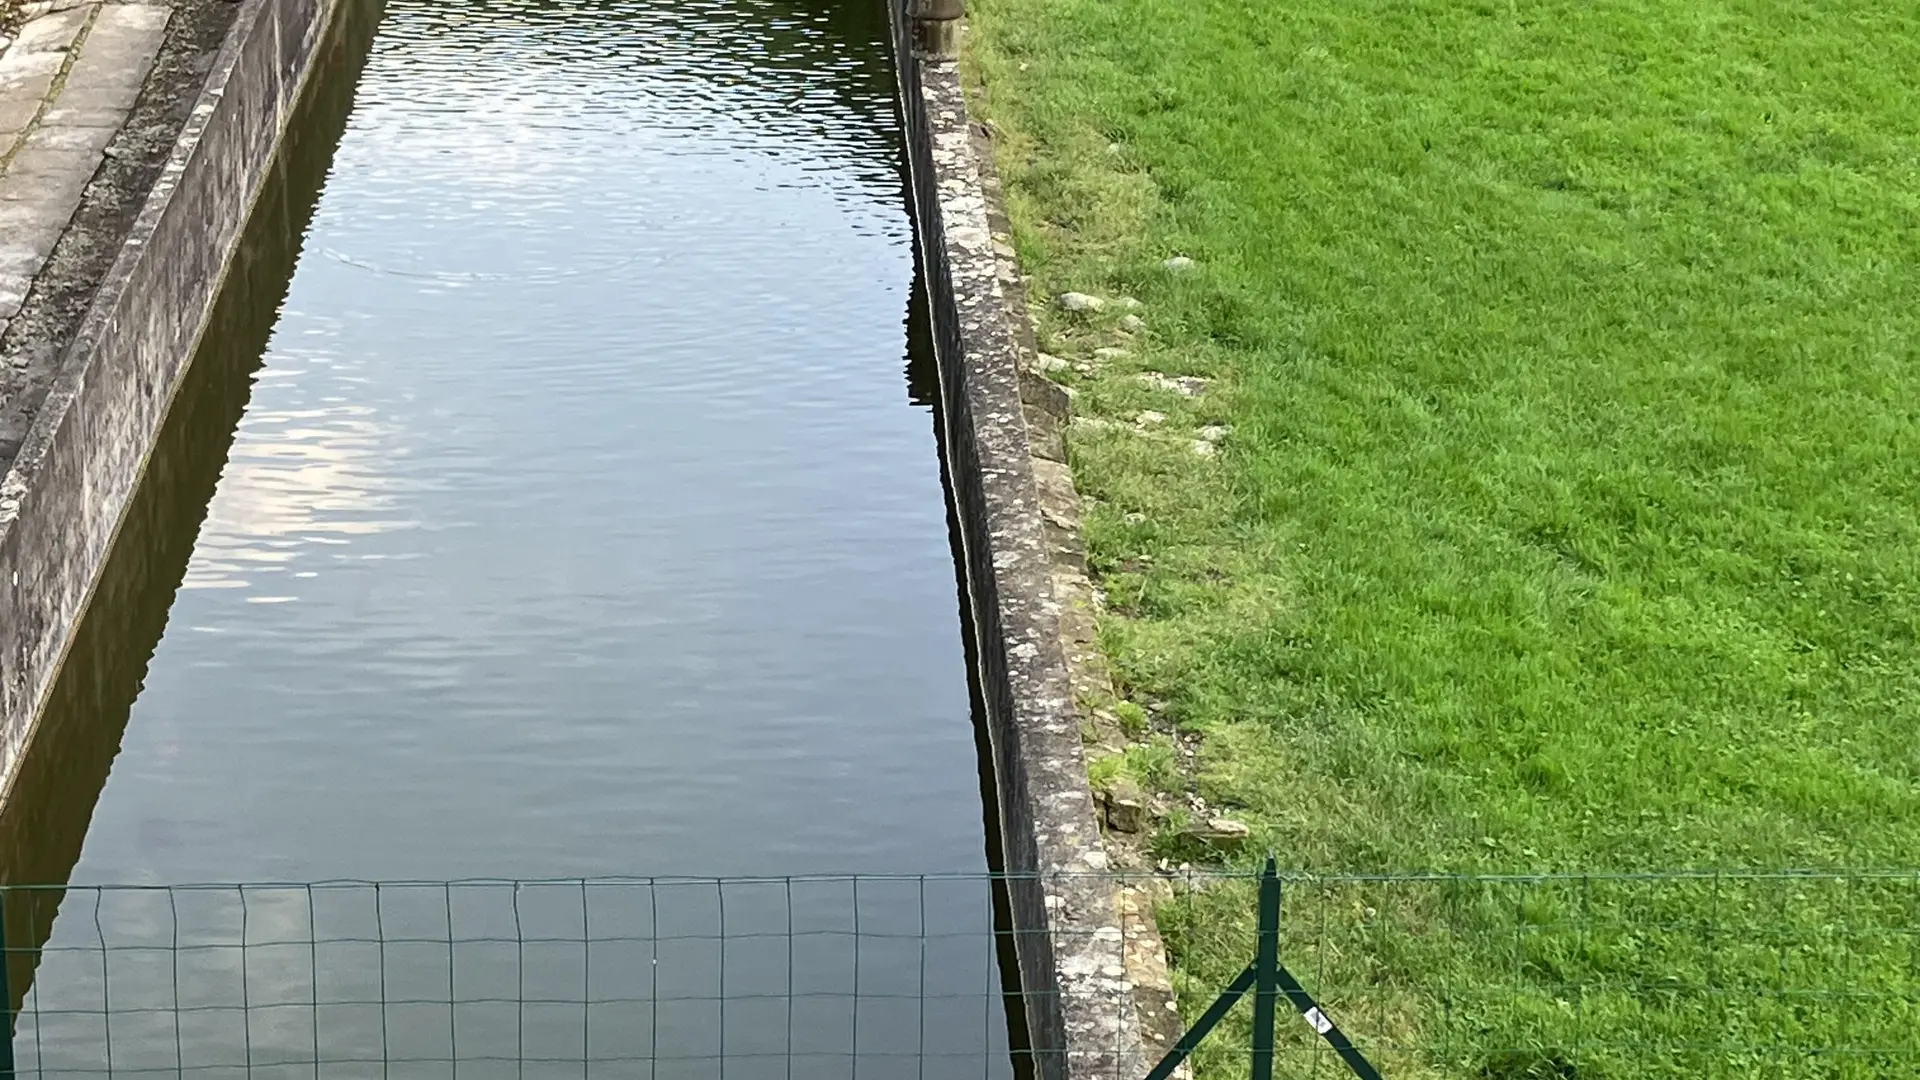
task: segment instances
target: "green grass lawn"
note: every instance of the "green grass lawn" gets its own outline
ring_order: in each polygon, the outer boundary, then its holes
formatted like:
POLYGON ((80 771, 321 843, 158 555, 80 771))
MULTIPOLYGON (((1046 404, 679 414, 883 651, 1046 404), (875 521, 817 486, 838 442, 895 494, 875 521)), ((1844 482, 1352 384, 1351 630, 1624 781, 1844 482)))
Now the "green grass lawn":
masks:
MULTIPOLYGON (((1089 557, 1111 604, 1102 635, 1123 693, 1201 740, 1197 788, 1253 825, 1258 849, 1304 871, 1536 872, 1715 867, 1910 867, 1920 863, 1920 79, 1920 8, 1891 0, 1464 2, 1457 0, 973 0, 969 62, 1000 143, 1018 249, 1040 297, 1069 289, 1141 300, 1145 331, 1122 333, 1119 304, 1093 316, 1040 312, 1042 347, 1087 369, 1062 376, 1079 391, 1070 454, 1089 513, 1089 557), (1212 380, 1192 399, 1139 379, 1147 371, 1212 380), (1205 426, 1229 429, 1211 457, 1194 448, 1205 426)), ((1200 951, 1180 960, 1187 971, 1221 968, 1200 951)))

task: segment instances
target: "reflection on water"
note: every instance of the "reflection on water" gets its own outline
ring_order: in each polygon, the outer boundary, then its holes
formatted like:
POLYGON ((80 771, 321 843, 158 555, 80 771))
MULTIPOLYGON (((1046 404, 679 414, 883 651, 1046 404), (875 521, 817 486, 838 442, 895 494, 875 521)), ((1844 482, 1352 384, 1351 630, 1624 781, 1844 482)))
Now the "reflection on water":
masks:
MULTIPOLYGON (((66 720, 39 797, 59 827, 17 826, 13 878, 91 883, 984 870, 974 737, 923 354, 902 369, 913 275, 881 4, 788 0, 393 0, 382 23, 281 311, 271 311, 306 201, 292 194, 230 296, 196 379, 143 498, 160 524, 132 527, 116 573, 61 684, 66 720), (249 390, 243 382, 269 318, 273 328, 249 390)), ((368 1043, 411 1024, 378 1007, 185 1034, 94 1026, 105 1006, 174 988, 218 999, 238 981, 241 1006, 206 1004, 226 1021, 269 1007, 249 994, 322 996, 368 974, 351 941, 329 960, 330 916, 299 896, 79 890, 10 912, 9 940, 40 942, 54 903, 61 910, 29 996, 42 1065, 84 1069, 104 1050, 172 1053, 156 1069, 212 1062, 241 1040, 368 1043), (148 971, 132 959, 178 939, 194 975, 148 971)), ((950 880, 934 908, 887 894, 730 907, 736 932, 770 933, 756 918, 861 916, 869 927, 934 919, 919 986, 921 1036, 929 1000, 967 1015, 932 1019, 971 1073, 1002 1074, 987 889, 950 880)), ((648 1055, 673 1045, 733 1046, 709 1005, 797 968, 743 969, 727 993, 700 988, 736 960, 694 958, 652 994, 648 1055)), ((847 1006, 840 1018, 787 1018, 837 1076, 855 1050, 905 1066, 906 1018, 856 1004, 828 978, 817 996, 847 1006)), ((448 974, 464 948, 382 954, 378 974, 439 979, 433 1031, 465 1024, 467 991, 448 974)), ((576 993, 577 1015, 473 1023, 534 1036, 603 1029, 576 993)), ((585 955, 515 960, 515 977, 569 981, 585 955)), ((841 942, 814 966, 860 976, 875 955, 841 942)), ((506 978, 498 958, 461 960, 473 979, 506 978)), ((462 937, 452 910, 434 933, 462 937)))
MULTIPOLYGON (((322 54, 337 78, 320 81, 303 102, 261 191, 190 371, 154 445, 86 614, 78 628, 35 735, 33 746, 0 813, 0 883, 35 886, 65 883, 79 857, 98 798, 118 752, 135 697, 140 691, 243 411, 334 148, 345 125, 354 87, 377 20, 377 2, 350 4, 322 54)), ((52 887, 8 894, 4 927, 12 1008, 17 1008, 30 987, 35 967, 30 949, 44 943, 63 894, 52 887)))
POLYGON ((78 872, 95 881, 973 869, 982 865, 971 727, 935 447, 927 408, 903 402, 900 369, 913 269, 880 5, 817 8, 797 2, 418 3, 390 3, 309 239, 78 872))

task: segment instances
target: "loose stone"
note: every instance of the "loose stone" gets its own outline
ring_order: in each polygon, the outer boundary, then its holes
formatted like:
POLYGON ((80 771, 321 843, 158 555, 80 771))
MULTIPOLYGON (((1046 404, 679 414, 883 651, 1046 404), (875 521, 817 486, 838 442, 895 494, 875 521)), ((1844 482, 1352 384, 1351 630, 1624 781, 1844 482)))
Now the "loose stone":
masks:
POLYGON ((1116 782, 1103 796, 1105 815, 1108 827, 1116 832, 1131 834, 1141 832, 1147 824, 1147 812, 1145 796, 1136 784, 1123 779, 1116 782))
POLYGON ((1137 376, 1138 380, 1153 388, 1175 393, 1185 397, 1194 397, 1204 393, 1209 384, 1208 380, 1194 376, 1170 376, 1157 372, 1144 372, 1137 376))
POLYGON ((1237 849, 1251 834, 1251 828, 1244 823, 1226 818, 1213 818, 1204 822, 1197 822, 1182 829, 1182 834, 1189 839, 1196 840, 1221 850, 1237 849))
POLYGON ((1057 299, 1058 304, 1064 311, 1079 313, 1101 311, 1107 304, 1102 298, 1088 294, 1076 292, 1068 292, 1060 295, 1057 299))
POLYGON ((1138 333, 1146 328, 1146 322, 1138 316, 1133 314, 1127 314, 1119 320, 1118 325, 1121 330, 1130 333, 1138 333))
POLYGON ((1195 265, 1194 259, 1184 256, 1175 256, 1164 261, 1162 265, 1166 269, 1177 273, 1191 270, 1195 265))

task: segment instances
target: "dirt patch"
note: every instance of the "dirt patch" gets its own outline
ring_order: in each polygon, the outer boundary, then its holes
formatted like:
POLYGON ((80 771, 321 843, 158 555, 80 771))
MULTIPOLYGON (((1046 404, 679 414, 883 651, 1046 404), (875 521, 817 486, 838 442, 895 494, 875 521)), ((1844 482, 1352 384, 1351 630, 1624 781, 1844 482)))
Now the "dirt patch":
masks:
MULTIPOLYGON (((118 255, 122 243, 161 172, 203 86, 239 6, 230 0, 176 0, 173 17, 145 86, 126 123, 110 143, 72 221, 37 278, 21 310, 0 338, 0 470, 9 466, 100 283, 118 255)), ((0 27, 19 6, 12 0, 0 0, 0 27)))

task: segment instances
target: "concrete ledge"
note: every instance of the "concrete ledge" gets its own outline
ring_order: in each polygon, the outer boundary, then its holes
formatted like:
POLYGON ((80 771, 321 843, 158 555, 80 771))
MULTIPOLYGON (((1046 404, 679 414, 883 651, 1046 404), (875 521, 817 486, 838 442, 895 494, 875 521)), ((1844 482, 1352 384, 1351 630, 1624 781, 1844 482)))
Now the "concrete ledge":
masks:
POLYGON ((290 113, 308 78, 325 32, 344 0, 245 0, 172 152, 99 288, 0 486, 0 791, 10 791, 46 698, 220 287, 227 264, 272 162, 290 113))
POLYGON ((1049 1080, 1131 1080, 1148 1070, 1124 954, 1123 929, 1088 781, 1079 718, 1061 638, 1062 610, 1054 591, 1053 568, 1022 395, 1018 338, 999 279, 981 177, 956 62, 916 54, 904 0, 891 3, 917 235, 930 300, 942 394, 946 457, 958 514, 999 803, 1002 844, 1032 1059, 1038 1075, 1049 1080))

